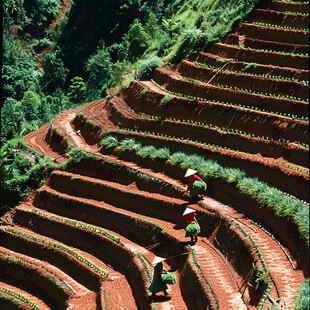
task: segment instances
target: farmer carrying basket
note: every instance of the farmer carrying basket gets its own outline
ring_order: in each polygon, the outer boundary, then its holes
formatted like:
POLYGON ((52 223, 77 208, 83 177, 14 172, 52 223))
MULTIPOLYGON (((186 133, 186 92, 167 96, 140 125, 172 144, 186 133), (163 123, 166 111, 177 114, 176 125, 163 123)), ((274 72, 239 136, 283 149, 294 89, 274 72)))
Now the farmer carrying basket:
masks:
POLYGON ((188 224, 185 229, 185 237, 191 237, 191 244, 195 244, 197 241, 197 236, 201 231, 200 226, 197 221, 196 219, 196 215, 195 210, 194 210, 190 208, 186 208, 186 209, 183 214, 188 224))
POLYGON ((186 174, 185 172, 185 177, 188 177, 188 181, 187 190, 190 191, 190 197, 194 199, 202 199, 202 198, 207 187, 205 182, 197 175, 196 176, 197 171, 192 169, 187 169, 186 174))

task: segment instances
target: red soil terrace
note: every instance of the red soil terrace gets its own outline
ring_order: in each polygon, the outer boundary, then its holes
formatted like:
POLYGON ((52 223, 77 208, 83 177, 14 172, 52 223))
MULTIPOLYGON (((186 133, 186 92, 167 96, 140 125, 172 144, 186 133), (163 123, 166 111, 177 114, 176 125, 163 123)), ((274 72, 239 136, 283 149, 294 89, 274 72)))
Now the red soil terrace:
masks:
MULTIPOLYGON (((308 31, 288 30, 248 23, 239 26, 234 34, 229 35, 224 44, 215 44, 208 50, 182 61, 174 71, 171 67, 157 68, 151 81, 133 81, 128 88, 118 94, 86 104, 58 115, 50 125, 46 125, 23 138, 27 145, 42 154, 48 155, 58 163, 63 163, 68 159, 66 154, 71 146, 97 156, 70 163, 54 171, 45 184, 3 217, 0 229, 0 286, 2 295, 9 296, 9 290, 19 293, 42 309, 204 309, 256 309, 260 304, 264 310, 275 304, 281 308, 294 308, 294 297, 301 284, 309 275, 309 249, 295 222, 278 216, 238 190, 234 184, 216 180, 209 180, 206 194, 202 200, 193 202, 186 191, 185 169, 171 165, 170 161, 144 158, 133 151, 122 152, 119 148, 101 149, 100 141, 108 131, 120 140, 131 137, 142 144, 169 148, 171 153, 179 151, 198 154, 218 162, 225 167, 241 168, 248 176, 256 177, 298 198, 309 201, 309 145, 309 125, 306 119, 308 108, 308 56, 288 54, 302 54, 307 47, 308 31), (153 272, 152 262, 155 256, 165 257, 164 268, 177 276, 177 283, 168 286, 168 298, 161 293, 153 300, 148 290, 153 272), (196 210, 201 233, 196 244, 190 246, 184 235, 186 224, 182 214, 187 206, 196 210), (265 279, 257 283, 258 271, 264 271, 265 279)), ((300 14, 307 11, 308 4, 273 2, 270 7, 253 13, 253 22, 303 28, 308 18, 300 14)), ((27 310, 28 305, 23 300, 22 308, 27 310)))

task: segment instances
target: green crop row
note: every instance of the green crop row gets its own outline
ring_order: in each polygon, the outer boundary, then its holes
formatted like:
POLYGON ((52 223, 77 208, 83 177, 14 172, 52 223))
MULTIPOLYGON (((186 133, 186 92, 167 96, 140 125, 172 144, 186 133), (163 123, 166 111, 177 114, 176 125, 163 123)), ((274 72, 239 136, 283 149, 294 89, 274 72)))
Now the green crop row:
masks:
POLYGON ((92 262, 83 256, 68 247, 61 244, 43 239, 30 235, 28 235, 22 232, 9 228, 5 228, 5 230, 9 232, 23 237, 34 241, 40 243, 47 244, 50 246, 54 246, 54 247, 64 251, 75 257, 81 262, 88 265, 90 268, 94 269, 97 273, 106 277, 107 277, 109 273, 102 269, 98 267, 92 262))
POLYGON ((118 243, 120 242, 120 237, 115 236, 112 234, 101 228, 97 227, 77 221, 66 218, 61 218, 57 216, 42 212, 34 208, 32 211, 42 216, 47 218, 51 218, 60 222, 68 224, 72 226, 77 226, 83 229, 88 231, 92 231, 100 234, 118 243))
MULTIPOLYGON (((146 131, 138 130, 139 129, 123 128, 119 127, 118 130, 120 129, 124 131, 130 132, 139 133, 146 135, 151 135, 164 138, 171 139, 179 141, 186 141, 191 142, 205 146, 219 149, 228 151, 232 153, 235 153, 247 155, 254 155, 248 152, 245 152, 227 147, 211 143, 203 142, 204 141, 193 140, 189 138, 181 137, 177 137, 159 133, 146 131)), ((279 163, 278 159, 276 162, 279 166, 284 166, 290 169, 305 173, 309 173, 309 169, 287 164, 284 162, 279 163)))
MULTIPOLYGON (((62 281, 54 277, 56 276, 50 273, 52 272, 44 267, 40 266, 40 268, 42 268, 46 270, 46 272, 44 272, 43 271, 42 276, 46 278, 52 282, 57 286, 61 288, 65 286, 69 289, 75 294, 76 294, 76 292, 66 281, 62 281), (61 281, 63 284, 63 285, 60 283, 61 281)), ((24 266, 29 265, 31 265, 38 266, 38 265, 32 262, 26 261, 22 259, 13 256, 9 256, 5 254, 7 253, 1 251, 1 253, 5 255, 4 258, 9 264, 20 265, 24 266)))
MULTIPOLYGON (((308 214, 309 210, 299 199, 294 199, 289 197, 281 191, 268 185, 257 178, 253 178, 246 176, 245 172, 239 169, 225 168, 214 161, 206 159, 202 156, 180 152, 173 153, 169 152, 168 160, 170 165, 174 166, 178 166, 185 170, 189 168, 197 170, 199 174, 205 180, 220 179, 226 183, 234 183, 236 188, 244 195, 248 196, 259 203, 261 208, 266 208, 270 209, 278 216, 288 221, 291 220, 296 223, 301 235, 309 246, 309 218, 308 214)), ((101 142, 101 144, 105 149, 119 147, 120 144, 127 140, 128 147, 121 150, 124 151, 129 150, 138 153, 144 148, 150 148, 149 152, 154 160, 159 150, 151 145, 142 146, 141 143, 136 142, 134 138, 127 138, 120 141, 111 134, 107 134, 101 142)))
MULTIPOLYGON (((258 245, 257 244, 251 236, 249 236, 249 238, 254 246, 258 255, 263 266, 263 270, 256 269, 256 278, 255 282, 258 283, 261 281, 265 281, 264 280, 268 275, 268 271, 267 266, 258 245)), ((259 310, 263 309, 264 303, 267 298, 267 296, 271 290, 272 287, 270 282, 268 282, 267 288, 266 288, 260 301, 257 309, 259 310)))
MULTIPOLYGON (((238 226, 244 235, 249 237, 250 240, 255 248, 256 252, 258 255, 263 266, 263 270, 256 269, 256 277, 255 281, 258 285, 260 281, 264 281, 264 280, 268 275, 268 271, 266 263, 260 250, 259 247, 252 237, 247 234, 242 227, 238 224, 237 226, 238 226)), ((261 310, 263 307, 268 295, 271 290, 272 287, 270 282, 269 282, 266 288, 260 301, 257 309, 261 310)))
MULTIPOLYGON (((237 71, 238 70, 235 70, 225 69, 221 71, 224 72, 229 72, 251 76, 262 78, 264 79, 279 80, 291 82, 296 82, 294 78, 290 78, 286 77, 278 76, 267 74, 261 74, 249 73, 242 71, 245 69, 237 71)), ((196 62, 193 63, 197 66, 215 70, 216 70, 220 69, 214 66, 209 66, 202 63, 196 62)), ((309 81, 303 81, 305 80, 301 81, 297 81, 298 83, 303 84, 309 85, 309 81)))
POLYGON ((204 98, 196 98, 198 97, 183 94, 170 91, 166 89, 157 83, 153 80, 151 80, 155 85, 163 91, 179 97, 186 98, 186 99, 202 101, 210 103, 215 103, 224 104, 228 106, 234 107, 238 107, 260 112, 268 113, 281 116, 286 117, 293 119, 299 119, 307 121, 309 121, 309 120, 308 116, 304 116, 298 117, 297 115, 293 115, 282 112, 274 112, 263 109, 257 108, 259 107, 245 105, 215 100, 213 101, 208 100, 204 98), (290 117, 287 115, 291 115, 290 117))
POLYGON ((230 45, 238 48, 247 49, 248 49, 270 53, 283 54, 281 55, 297 56, 308 57, 309 55, 307 54, 299 53, 285 52, 281 51, 277 51, 266 49, 261 49, 255 48, 255 49, 251 47, 246 47, 234 44, 230 45))
MULTIPOLYGON (((303 2, 301 1, 287 0, 281 0, 281 2, 295 3, 302 4, 307 4, 310 2, 304 1, 303 2)), ((277 2, 279 0, 272 0, 273 2, 277 2)))
POLYGON ((25 303, 33 309, 37 310, 41 310, 35 303, 31 301, 25 296, 19 293, 4 287, 0 287, 0 291, 1 291, 14 297, 20 300, 25 303))
POLYGON ((273 24, 258 22, 252 22, 252 24, 261 26, 271 28, 278 28, 290 30, 305 31, 309 31, 309 27, 308 29, 306 28, 298 28, 286 26, 284 26, 273 24))
MULTIPOLYGON (((289 95, 278 94, 259 92, 260 91, 255 91, 251 89, 247 89, 241 88, 234 86, 225 85, 217 83, 210 83, 210 84, 202 82, 201 81, 186 77, 180 77, 180 79, 188 80, 189 81, 197 84, 208 85, 212 85, 216 87, 224 88, 229 89, 236 91, 239 91, 253 94, 266 96, 269 97, 276 97, 283 98, 296 101, 304 101, 308 102, 310 100, 308 99, 303 99, 289 95)), ((297 116, 296 114, 296 116, 295 119, 297 116)))
POLYGON ((299 12, 285 11, 286 14, 300 15, 303 16, 309 16, 309 13, 308 12, 304 13, 299 12))
POLYGON ((194 261, 198 268, 200 268, 200 265, 197 259, 196 252, 194 248, 189 245, 188 246, 190 249, 192 253, 194 261))
POLYGON ((21 309, 21 301, 12 296, 7 296, 3 294, 0 293, 0 303, 1 305, 1 301, 8 301, 13 304, 19 309, 21 309))
POLYGON ((152 282, 152 274, 148 265, 145 259, 141 253, 137 253, 137 255, 146 269, 147 273, 148 273, 149 281, 152 282))
MULTIPOLYGON (((211 124, 207 124, 202 122, 190 120, 182 120, 173 118, 169 118, 157 116, 149 115, 141 115, 141 118, 159 120, 165 120, 183 123, 186 123, 191 124, 196 126, 200 126, 212 129, 215 129, 221 132, 228 132, 228 133, 244 135, 250 138, 254 138, 261 139, 265 141, 274 141, 284 143, 289 143, 292 142, 288 140, 283 138, 278 139, 274 139, 271 137, 257 136, 254 134, 245 132, 237 129, 229 128, 214 126, 211 124)), ((308 144, 297 141, 293 142, 297 144, 298 144, 308 149, 309 149, 309 145, 308 144)))

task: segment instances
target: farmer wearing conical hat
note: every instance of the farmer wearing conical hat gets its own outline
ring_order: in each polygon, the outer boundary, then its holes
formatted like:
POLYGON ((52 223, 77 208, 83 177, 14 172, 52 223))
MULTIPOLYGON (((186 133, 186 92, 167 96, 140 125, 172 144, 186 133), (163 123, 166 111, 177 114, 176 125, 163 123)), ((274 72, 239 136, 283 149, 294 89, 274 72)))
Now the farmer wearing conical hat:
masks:
POLYGON ((187 207, 183 214, 188 224, 185 229, 185 237, 191 237, 191 244, 195 244, 197 241, 197 236, 201 231, 200 226, 197 221, 196 219, 196 215, 195 210, 187 207))
POLYGON ((186 174, 185 172, 185 177, 188 177, 188 181, 187 190, 190 191, 190 197, 194 199, 201 198, 202 198, 204 193, 206 189, 206 184, 197 174, 196 176, 197 171, 192 169, 187 169, 186 174))
POLYGON ((155 297, 157 292, 159 292, 163 291, 165 296, 169 295, 168 294, 167 289, 168 288, 165 282, 162 280, 163 264, 162 262, 166 259, 165 258, 159 257, 156 256, 152 264, 154 267, 153 279, 151 284, 148 289, 152 293, 151 297, 155 297))

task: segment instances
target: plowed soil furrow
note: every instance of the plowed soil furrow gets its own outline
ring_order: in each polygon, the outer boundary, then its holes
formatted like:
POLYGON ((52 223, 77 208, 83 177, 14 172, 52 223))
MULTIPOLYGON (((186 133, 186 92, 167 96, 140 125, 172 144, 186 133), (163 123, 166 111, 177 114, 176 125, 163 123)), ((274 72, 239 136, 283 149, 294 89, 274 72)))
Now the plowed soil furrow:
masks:
MULTIPOLYGON (((212 256, 216 259, 211 261, 215 269, 221 270, 221 275, 216 279, 217 285, 214 289, 215 296, 222 296, 225 294, 232 304, 235 309, 245 309, 244 303, 241 299, 241 296, 236 289, 236 284, 232 280, 230 281, 226 280, 232 277, 222 260, 215 256, 212 256), (234 285, 228 289, 228 283, 234 285)), ((186 242, 184 235, 184 230, 175 229, 175 223, 165 220, 152 217, 146 215, 147 212, 143 212, 143 218, 150 221, 160 225, 164 228, 164 231, 181 241, 186 242)), ((207 252, 198 256, 198 260, 201 265, 201 267, 208 282, 213 280, 209 277, 211 276, 214 277, 214 275, 209 275, 208 270, 208 265, 212 259, 207 263, 203 259, 200 263, 199 257, 204 258, 207 252)), ((117 212, 121 212, 136 217, 140 217, 142 213, 138 213, 125 209, 120 209, 120 207, 114 207, 113 205, 109 205, 109 209, 117 212)), ((85 203, 94 203, 97 205, 104 205, 104 203, 91 199, 79 198, 80 201, 85 201, 85 203)), ((209 248, 201 242, 199 242, 201 247, 205 247, 205 251, 209 251, 209 248)), ((66 195, 69 199, 70 199, 70 196, 66 195)), ((230 308, 224 308, 222 309, 232 309, 230 308)), ((72 196, 71 199, 75 199, 72 196)))
POLYGON ((237 150, 254 154, 258 153, 263 156, 277 158, 281 157, 288 161, 305 167, 309 167, 309 152, 308 150, 297 145, 287 144, 270 141, 265 141, 259 138, 251 138, 245 135, 238 134, 220 131, 214 128, 207 128, 203 126, 179 122, 180 121, 162 120, 159 122, 153 119, 141 119, 140 115, 131 110, 125 102, 119 98, 113 98, 109 103, 109 112, 111 120, 120 128, 128 128, 151 132, 156 127, 156 132, 170 136, 177 137, 188 138, 202 142, 212 143, 237 150))
POLYGON ((244 23, 238 26, 237 32, 242 35, 246 35, 248 37, 255 38, 268 41, 273 41, 285 43, 300 44, 308 44, 309 38, 309 31, 293 30, 283 29, 279 28, 265 27, 257 25, 244 23))
MULTIPOLYGON (((95 195, 105 201, 105 189, 110 190, 114 192, 118 192, 120 195, 124 192, 128 192, 129 195, 132 194, 134 200, 136 195, 147 197, 150 193, 146 191, 142 191, 135 187, 122 185, 122 184, 105 180, 84 176, 63 171, 55 170, 52 175, 49 186, 56 188, 60 191, 67 192, 70 188, 72 192, 74 190, 80 195, 89 196, 95 195), (93 188, 94 192, 90 192, 91 188, 93 188), (60 181, 66 181, 63 183, 60 181), (79 190, 75 189, 79 188, 79 190)), ((179 206, 188 202, 183 200, 156 193, 152 193, 152 197, 149 197, 150 203, 153 201, 160 201, 164 204, 169 204, 179 206)), ((108 199, 114 199, 112 197, 108 199)))
POLYGON ((115 125, 111 122, 103 109, 104 105, 106 104, 106 100, 101 99, 93 102, 87 105, 87 106, 83 111, 82 113, 88 115, 88 118, 94 121, 98 124, 99 124, 108 130, 112 130, 116 129, 115 125))
POLYGON ((187 186, 178 180, 172 178, 168 176, 163 172, 162 173, 156 172, 146 167, 139 166, 139 165, 133 162, 127 161, 122 160, 115 156, 111 155, 101 155, 103 154, 99 155, 106 159, 108 159, 121 164, 135 170, 152 176, 170 184, 173 186, 180 188, 180 190, 185 192, 187 187, 187 186))
POLYGON ((281 300, 282 305, 284 301, 288 307, 294 307, 294 297, 300 284, 305 280, 302 270, 297 268, 297 264, 290 252, 287 248, 279 245, 272 237, 267 234, 260 228, 252 223, 250 219, 244 216, 241 216, 237 211, 230 207, 226 207, 224 211, 235 217, 240 219, 249 226, 255 228, 256 233, 251 230, 247 227, 243 226, 244 229, 248 234, 252 236, 256 243, 257 243, 265 261, 270 275, 273 281, 273 285, 277 292, 279 301, 281 300), (291 264, 288 258, 288 256, 292 262, 291 264))
MULTIPOLYGON (((230 152, 229 157, 233 156, 235 158, 242 158, 242 159, 238 165, 236 165, 240 167, 240 164, 246 170, 249 175, 251 175, 251 171, 247 169, 247 167, 242 165, 244 165, 245 161, 244 161, 247 157, 248 159, 250 155, 246 155, 246 158, 243 154, 239 155, 239 153, 237 154, 231 154, 230 152)), ((285 168, 285 170, 282 166, 276 165, 282 171, 285 173, 289 173, 289 177, 291 178, 296 173, 295 171, 291 171, 291 169, 285 168)), ((258 157, 256 157, 250 160, 252 161, 254 159, 255 162, 263 164, 262 163, 264 162, 264 158, 258 157)), ((275 163, 275 159, 270 158, 267 160, 270 165, 271 161, 275 163)), ((278 178, 274 178, 274 180, 269 182, 277 184, 278 182, 277 183, 278 178)), ((260 177, 264 179, 265 174, 262 171, 262 174, 260 174, 260 177)), ((224 157, 223 156, 225 152, 224 153, 221 151, 222 156, 221 157, 216 159, 217 160, 219 160, 224 157)), ((288 190, 286 187, 285 189, 283 188, 284 191, 290 192, 292 190, 288 190)), ((153 140, 155 141, 159 140, 155 137, 153 138, 157 140, 153 140)), ((255 168, 255 173, 256 175, 257 171, 255 168)), ((299 196, 299 194, 293 193, 298 196, 299 196)), ((184 144, 181 142, 179 142, 179 144, 184 144)), ((217 153, 217 150, 213 150, 212 152, 216 151, 217 153)), ((207 150, 204 146, 205 151, 207 150)), ((299 183, 300 185, 300 181, 298 181, 299 183)), ((268 174, 267 174, 267 175, 271 176, 268 174)), ((297 187, 300 188, 300 187, 301 186, 297 187)), ((303 193, 305 192, 303 191, 302 191, 303 193)))
MULTIPOLYGON (((109 275, 108 280, 103 281, 103 287, 108 293, 108 301, 111 306, 111 299, 113 300, 115 309, 122 309, 126 304, 126 309, 136 309, 134 298, 132 294, 128 294, 127 292, 131 292, 130 286, 126 280, 124 275, 110 268, 106 271, 109 271, 109 275), (126 291, 126 294, 116 294, 122 290, 126 291)), ((123 235, 122 235, 117 232, 109 230, 114 236, 121 238, 121 243, 127 248, 134 252, 138 253, 142 253, 145 258, 151 263, 155 257, 153 253, 147 250, 141 245, 134 242, 128 239, 123 235)), ((174 309, 187 309, 184 303, 181 302, 183 299, 178 285, 169 286, 168 292, 171 296, 171 300, 163 303, 164 308, 159 306, 158 310, 159 309, 167 309, 168 306, 170 306, 174 309)), ((44 216, 56 216, 56 214, 51 213, 48 211, 38 209, 38 212, 44 212, 44 216)), ((24 205, 23 209, 28 209, 31 213, 31 208, 25 207, 24 205)), ((57 215, 59 218, 63 218, 61 216, 57 215)), ((166 267, 167 271, 170 269, 166 267)), ((153 268, 149 265, 150 269, 153 268)))
POLYGON ((302 45, 286 43, 282 43, 278 42, 262 40, 250 38, 243 35, 235 34, 231 34, 226 37, 225 44, 232 45, 238 45, 242 47, 261 50, 268 50, 296 54, 308 54, 309 50, 309 45, 302 45))
MULTIPOLYGON (((117 229, 108 228, 113 234, 120 237, 122 244, 129 248, 133 251, 142 253, 151 263, 156 255, 144 249, 142 245, 136 243, 131 240, 126 238, 123 230, 120 230, 122 225, 117 225, 113 227, 117 229)), ((169 287, 168 291, 171 295, 171 299, 168 303, 165 299, 160 302, 164 302, 163 307, 159 307, 159 309, 166 309, 167 305, 174 305, 175 308, 180 309, 187 309, 185 305, 182 301, 183 299, 178 285, 174 285, 169 287)), ((132 212, 122 209, 120 212, 120 209, 112 206, 112 205, 107 206, 104 202, 100 202, 92 199, 84 199, 78 198, 79 202, 91 203, 91 206, 88 203, 89 213, 92 213, 91 209, 90 209, 92 205, 96 205, 98 207, 108 208, 108 210, 112 210, 118 214, 124 214, 127 216, 134 216, 137 218, 141 219, 141 214, 132 212)), ((76 220, 83 219, 82 215, 78 211, 74 211, 74 217, 76 220)), ((76 200, 76 197, 68 195, 64 196, 73 201, 76 200)), ((50 193, 57 194, 55 190, 44 188, 50 193)), ((105 215, 105 221, 111 222, 111 219, 105 215)), ((127 229, 128 236, 130 239, 131 233, 127 229)), ((149 217, 143 216, 143 219, 149 219, 149 217)), ((100 224, 98 223, 93 223, 90 219, 91 224, 100 224)), ((99 225, 105 228, 104 224, 99 225)), ((153 302, 156 303, 157 299, 153 302)), ((153 268, 150 266, 151 270, 153 268)), ((165 268, 168 270, 170 268, 165 268)), ((153 248, 156 249, 156 247, 153 248)))
MULTIPOLYGON (((300 69, 309 68, 309 60, 308 56, 295 55, 289 54, 283 54, 275 52, 267 51, 262 51, 254 49, 247 48, 243 48, 239 46, 235 46, 219 43, 215 43, 209 48, 208 52, 224 58, 236 59, 239 61, 243 61, 251 63, 255 63, 267 65, 300 69)), ((243 33, 240 34, 243 35, 243 33)), ((260 37, 257 38, 260 39, 260 37)))
MULTIPOLYGON (((87 266, 87 264, 81 262, 72 255, 62 250, 53 249, 52 245, 43 247, 41 242, 33 241, 31 239, 8 232, 2 227, 0 227, 1 236, 4 246, 11 250, 20 252, 22 254, 30 256, 40 260, 46 261, 62 270, 70 276, 91 290, 93 290, 98 283, 98 282, 102 277, 97 273, 87 266), (23 243, 28 246, 22 247, 18 247, 18 244, 23 243), (57 254, 52 256, 52 255, 55 250, 57 254), (86 274, 89 277, 86 281, 86 274), (68 269, 72 267, 72 270, 68 269), (67 267, 71 265, 71 267, 67 267)), ((36 233, 31 230, 21 227, 14 226, 12 228, 19 232, 36 237, 42 240, 43 239, 48 243, 49 241, 61 244, 66 246, 66 245, 58 241, 36 233)), ((70 246, 70 249, 88 259, 104 270, 108 269, 104 263, 88 253, 74 247, 70 246)))
POLYGON ((164 86, 167 90, 180 93, 184 95, 192 96, 205 99, 212 101, 218 101, 218 100, 235 104, 241 104, 245 106, 250 106, 259 108, 261 110, 266 110, 274 113, 278 112, 298 115, 299 117, 308 115, 309 103, 302 101, 297 101, 293 99, 289 99, 285 98, 272 96, 268 93, 262 94, 256 94, 239 90, 229 89, 217 84, 197 83, 183 79, 182 76, 170 71, 165 68, 156 68, 154 75, 154 79, 159 85, 164 86))
POLYGON ((38 131, 32 132, 27 135, 23 138, 23 140, 28 146, 32 148, 39 153, 42 154, 46 155, 52 158, 56 159, 56 162, 60 163, 64 161, 65 159, 57 153, 52 150, 45 140, 45 137, 49 130, 49 124, 45 124, 47 125, 42 126, 38 131))
MULTIPOLYGON (((297 288, 298 284, 302 280, 303 276, 301 271, 293 272, 291 267, 287 259, 282 251, 271 238, 268 237, 265 233, 261 231, 261 238, 256 238, 256 234, 252 235, 256 242, 260 245, 262 245, 262 249, 263 254, 271 252, 273 255, 267 257, 266 262, 268 267, 269 269, 269 264, 267 262, 271 262, 270 272, 271 276, 276 284, 276 288, 278 289, 280 297, 287 302, 291 302, 290 298, 295 295, 295 290, 291 291, 292 286, 293 287, 297 288), (270 239, 268 248, 266 248, 266 239, 270 239), (293 279, 288 282, 288 278, 293 279), (280 287, 284 288, 281 290, 278 288, 280 287), (286 261, 286 264, 281 262, 286 261)), ((161 225, 165 224, 165 222, 152 218, 143 216, 145 218, 161 225)), ((198 255, 198 259, 199 263, 201 263, 199 258, 211 257, 211 253, 206 254, 205 250, 204 253, 198 255)), ((229 213, 228 209, 234 216, 237 213, 231 208, 226 206, 225 211, 229 213)), ((208 205, 215 204, 215 208, 218 207, 216 202, 212 202, 212 200, 208 200, 208 205)), ((214 280, 215 274, 211 272, 212 274, 212 279, 210 279, 212 288, 214 287, 211 282, 214 280)), ((127 210, 125 212, 137 216, 137 214, 127 210)), ((176 237, 184 240, 184 236, 182 239, 182 232, 176 237)), ((209 275, 210 266, 206 269, 209 275)), ((169 230, 169 233, 173 234, 173 230, 169 230)), ((228 304, 227 309, 232 306, 228 304)), ((166 231, 167 231, 167 225, 165 225, 166 231)), ((223 267, 219 269, 219 270, 223 270, 223 267)), ((115 208, 116 211, 120 208, 115 208)), ((278 296, 273 296, 274 298, 278 296)), ((213 260, 209 260, 209 262, 213 260)), ((275 295, 275 293, 271 294, 275 295)))
MULTIPOLYGON (((109 304, 112 305, 112 304, 117 308, 118 305, 122 305, 127 304, 128 309, 137 309, 133 295, 129 284, 124 275, 114 269, 107 264, 105 264, 103 269, 109 272, 109 277, 102 282, 102 287, 109 292, 108 296, 109 304), (120 284, 125 290, 127 294, 121 294, 116 298, 113 297, 113 295, 118 295, 120 284)), ((43 212, 45 217, 52 219, 54 215, 56 217, 60 220, 54 222, 60 223, 62 225, 66 226, 66 221, 71 220, 68 218, 64 218, 60 216, 45 210, 37 209, 37 212, 43 212)), ((17 213, 19 209, 24 211, 28 213, 34 224, 35 220, 32 216, 38 213, 32 213, 33 208, 24 205, 17 208, 17 213)), ((126 239, 122 236, 118 236, 122 238, 121 241, 125 246, 131 249, 134 249, 133 243, 126 239), (122 242, 125 241, 125 243, 122 242)), ((94 255, 88 259, 93 261, 92 257, 97 257, 94 255)), ((32 230, 34 231, 40 233, 38 230, 32 230)), ((67 241, 65 240, 61 240, 57 239, 60 241, 67 241)), ((92 251, 88 250, 87 252, 89 253, 92 251)), ((86 225, 89 223, 82 223, 86 225)), ((39 226, 36 224, 35 228, 39 226)), ((65 232, 63 235, 67 235, 65 232)))
POLYGON ((260 92, 272 94, 285 94, 290 95, 304 99, 308 99, 309 86, 287 81, 275 80, 271 80, 261 77, 251 76, 240 73, 220 71, 222 72, 218 73, 218 71, 214 69, 204 68, 197 66, 191 62, 183 60, 177 71, 183 76, 187 77, 204 82, 209 82, 212 78, 212 83, 215 84, 220 83, 218 84, 225 85, 235 87, 242 89, 247 89, 256 92, 260 92))
POLYGON ((210 247, 208 247, 200 238, 194 247, 196 252, 198 264, 202 264, 205 276, 207 275, 209 281, 211 286, 214 291, 216 296, 219 301, 219 308, 222 310, 227 309, 254 309, 255 307, 249 306, 239 301, 243 299, 239 291, 239 287, 230 274, 225 263, 221 259, 216 251, 210 247))
MULTIPOLYGON (((22 289, 17 286, 14 286, 8 283, 4 282, 0 279, 0 287, 3 287, 12 291, 18 293, 27 298, 32 302, 38 307, 42 310, 52 310, 52 308, 43 301, 45 300, 43 300, 27 291, 26 291, 22 289)), ((23 303, 20 299, 16 298, 16 300, 21 301, 21 302, 25 307, 26 303, 23 303)), ((10 294, 4 293, 4 295, 7 296, 13 296, 10 294)), ((3 295, 3 292, 1 292, 2 293, 3 295)))
POLYGON ((198 54, 190 58, 191 61, 196 61, 207 65, 214 66, 219 66, 218 62, 222 63, 229 62, 225 68, 229 70, 233 70, 238 71, 243 70, 247 73, 260 74, 268 75, 275 76, 281 76, 285 78, 289 78, 298 81, 302 80, 307 81, 309 80, 309 72, 305 67, 299 70, 294 68, 274 66, 270 64, 265 64, 255 63, 243 61, 238 61, 237 55, 236 57, 227 58, 220 56, 207 52, 199 52, 198 54))
POLYGON ((25 262, 45 270, 49 273, 53 275, 62 281, 64 281, 70 285, 76 292, 75 296, 73 297, 77 298, 90 292, 91 291, 58 268, 52 265, 47 262, 43 261, 37 259, 8 249, 3 247, 0 247, 0 253, 6 255, 11 256, 25 262))
POLYGON ((135 91, 127 91, 125 97, 126 103, 133 107, 139 112, 151 115, 173 117, 181 120, 184 119, 198 121, 213 124, 220 127, 233 128, 261 136, 271 136, 277 139, 284 137, 291 141, 302 141, 308 143, 309 139, 308 130, 309 125, 305 122, 300 120, 294 120, 286 117, 244 108, 218 103, 214 103, 210 101, 204 102, 182 98, 171 94, 170 96, 174 98, 171 102, 167 104, 166 108, 163 114, 158 111, 164 92, 153 83, 149 81, 135 84, 135 91), (141 98, 137 94, 142 87, 140 86, 148 87, 150 94, 150 98, 141 98), (186 114, 183 111, 188 110, 186 114), (281 129, 285 127, 285 131, 281 129))
POLYGON ((277 1, 269 4, 268 9, 270 9, 282 12, 293 12, 307 14, 309 11, 309 3, 288 2, 285 1, 277 1))
POLYGON ((252 21, 256 22, 267 23, 275 25, 279 25, 284 26, 296 28, 308 28, 309 26, 309 16, 307 15, 293 14, 288 14, 284 12, 281 12, 273 10, 260 9, 256 9, 254 13, 254 16, 252 21))

